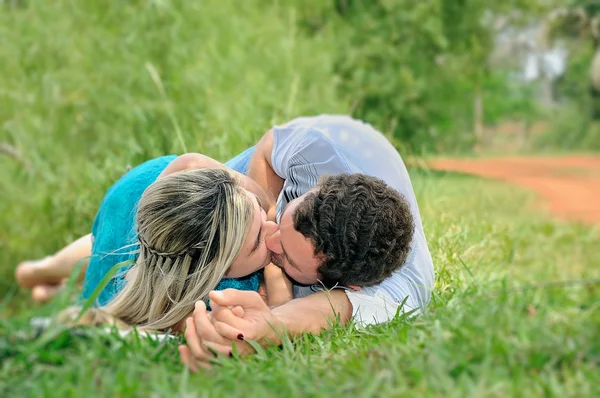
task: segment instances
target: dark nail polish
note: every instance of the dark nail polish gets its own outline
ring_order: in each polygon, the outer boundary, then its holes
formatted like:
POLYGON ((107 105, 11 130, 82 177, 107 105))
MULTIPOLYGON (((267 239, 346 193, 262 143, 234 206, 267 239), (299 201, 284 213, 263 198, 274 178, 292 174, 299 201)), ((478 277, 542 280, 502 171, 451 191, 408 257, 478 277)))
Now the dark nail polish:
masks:
POLYGON ((242 335, 241 333, 237 335, 237 339, 241 341, 245 340, 244 339, 243 333, 242 335))

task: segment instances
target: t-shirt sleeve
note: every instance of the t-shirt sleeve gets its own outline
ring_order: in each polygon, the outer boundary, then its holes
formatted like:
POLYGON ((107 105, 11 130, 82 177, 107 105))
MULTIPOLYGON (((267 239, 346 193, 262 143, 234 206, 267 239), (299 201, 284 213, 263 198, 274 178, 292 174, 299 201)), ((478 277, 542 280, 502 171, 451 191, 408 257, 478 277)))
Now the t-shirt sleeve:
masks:
MULTIPOLYGON (((361 289, 357 291, 347 288, 338 286, 333 289, 343 289, 353 307, 352 316, 357 327, 385 323, 391 320, 399 313, 409 313, 417 315, 421 312, 421 308, 413 306, 413 300, 410 300, 410 296, 406 295, 402 301, 393 298, 387 289, 377 288, 367 292, 361 289)), ((316 292, 325 290, 321 285, 314 285, 312 286, 294 286, 294 298, 302 298, 310 295, 316 292)))
POLYGON ((374 325, 388 322, 394 318, 397 314, 402 313, 419 314, 419 309, 413 308, 408 304, 408 300, 400 303, 396 302, 385 290, 379 290, 373 295, 369 295, 354 291, 346 290, 346 294, 353 307, 353 317, 356 326, 363 327, 369 325, 374 325))
POLYGON ((273 128, 274 144, 271 160, 274 171, 285 180, 293 179, 292 183, 298 184, 301 180, 311 188, 315 185, 318 177, 328 174, 335 174, 353 172, 344 158, 330 140, 316 128, 303 126, 292 122, 284 126, 273 128))

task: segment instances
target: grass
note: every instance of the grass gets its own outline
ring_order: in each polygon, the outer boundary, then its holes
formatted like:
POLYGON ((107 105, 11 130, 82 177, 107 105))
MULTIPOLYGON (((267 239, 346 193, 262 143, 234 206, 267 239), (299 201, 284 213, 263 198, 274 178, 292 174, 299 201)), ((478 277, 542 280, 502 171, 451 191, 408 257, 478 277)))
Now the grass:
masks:
POLYGON ((293 27, 299 11, 290 6, 260 1, 207 0, 202 2, 157 1, 137 2, 49 2, 33 1, 0 3, 0 105, 0 141, 17 150, 16 157, 0 156, 0 301, 0 365, 0 396, 405 396, 600 396, 599 285, 587 282, 600 279, 600 237, 598 229, 556 221, 532 208, 532 195, 507 185, 458 175, 411 169, 436 270, 436 284, 428 314, 414 320, 401 319, 365 330, 336 327, 318 336, 308 335, 282 349, 270 349, 251 358, 225 360, 211 372, 190 376, 179 363, 175 341, 161 342, 94 332, 37 337, 29 322, 32 317, 53 313, 57 304, 39 308, 31 305, 25 292, 14 292, 13 268, 21 259, 41 257, 88 231, 106 188, 130 166, 162 154, 200 151, 223 161, 255 142, 270 125, 304 113, 345 112, 350 108, 337 97, 332 67, 334 42, 325 35, 305 38, 293 27), (547 284, 554 281, 576 281, 558 286, 547 284))
POLYGON ((598 245, 600 241, 598 230, 554 221, 528 208, 532 196, 517 189, 502 184, 461 176, 412 170, 431 248, 436 263, 437 279, 433 301, 426 315, 415 320, 398 319, 390 324, 362 330, 337 327, 319 336, 307 336, 281 349, 271 349, 252 358, 225 360, 210 373, 189 375, 178 362, 176 342, 164 343, 93 333, 88 336, 61 335, 31 353, 31 345, 39 341, 18 337, 18 330, 27 330, 28 315, 0 322, 0 351, 3 361, 0 378, 6 396, 80 396, 171 395, 192 396, 224 395, 231 396, 339 396, 346 394, 361 396, 396 396, 412 394, 462 396, 597 396, 599 387, 600 343, 597 338, 600 327, 598 285, 582 283, 600 277, 598 245), (580 281, 564 286, 544 285, 552 281, 580 281))

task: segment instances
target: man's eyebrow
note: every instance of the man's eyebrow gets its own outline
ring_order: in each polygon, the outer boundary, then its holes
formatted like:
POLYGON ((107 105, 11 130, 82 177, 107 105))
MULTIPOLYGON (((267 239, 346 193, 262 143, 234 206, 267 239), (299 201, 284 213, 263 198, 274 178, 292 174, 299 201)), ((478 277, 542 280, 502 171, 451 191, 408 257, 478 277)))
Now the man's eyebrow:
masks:
POLYGON ((293 263, 285 250, 285 249, 282 243, 280 243, 283 253, 285 257, 292 267, 300 271, 299 267, 293 263))

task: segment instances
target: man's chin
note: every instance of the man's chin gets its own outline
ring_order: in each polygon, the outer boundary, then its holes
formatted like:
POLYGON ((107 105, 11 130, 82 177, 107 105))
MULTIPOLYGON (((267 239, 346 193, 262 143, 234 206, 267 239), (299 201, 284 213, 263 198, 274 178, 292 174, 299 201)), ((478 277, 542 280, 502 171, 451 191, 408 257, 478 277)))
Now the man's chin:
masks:
POLYGON ((286 274, 291 281, 296 285, 300 286, 304 286, 305 287, 314 285, 313 283, 309 283, 309 284, 299 282, 293 278, 291 277, 286 273, 286 274))
POLYGON ((284 272, 289 279, 296 285, 303 286, 311 286, 320 283, 317 281, 308 283, 299 281, 294 278, 287 273, 283 267, 284 272))

